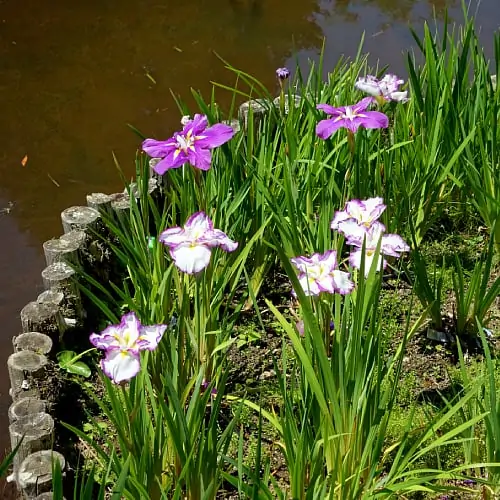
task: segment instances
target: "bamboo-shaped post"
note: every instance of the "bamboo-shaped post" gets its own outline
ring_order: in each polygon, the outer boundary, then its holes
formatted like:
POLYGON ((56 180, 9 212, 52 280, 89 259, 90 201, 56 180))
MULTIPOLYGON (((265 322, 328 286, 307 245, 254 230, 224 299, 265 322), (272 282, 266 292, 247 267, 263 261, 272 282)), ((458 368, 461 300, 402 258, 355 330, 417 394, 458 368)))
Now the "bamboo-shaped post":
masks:
POLYGON ((64 318, 75 319, 77 323, 81 321, 85 315, 80 294, 76 280, 76 272, 67 262, 59 261, 48 266, 41 272, 45 289, 55 290, 63 293, 64 299, 61 305, 61 312, 64 318))
MULTIPOLYGON (((52 491, 48 491, 50 492, 43 493, 35 497, 34 500, 54 500, 53 492, 52 491)), ((63 499, 64 500, 64 496, 63 499)))
POLYGON ((46 413, 45 412, 28 414, 13 422, 9 427, 9 431, 12 449, 19 445, 18 450, 13 460, 13 466, 14 474, 19 471, 19 467, 23 460, 29 455, 34 452, 48 449, 52 446, 54 430, 54 421, 51 416, 46 413))
MULTIPOLYGON (((284 109, 285 114, 288 114, 290 109, 290 104, 295 108, 299 107, 302 100, 302 96, 298 95, 290 95, 286 94, 283 99, 284 109)), ((273 101, 273 105, 279 110, 281 109, 281 96, 277 96, 273 101)))
POLYGON ((243 125, 244 132, 247 132, 249 127, 249 120, 252 120, 254 133, 257 133, 266 115, 268 116, 273 105, 266 99, 252 99, 241 104, 239 108, 239 118, 243 125))
MULTIPOLYGON (((131 205, 131 195, 139 204, 141 195, 137 183, 131 183, 128 188, 122 193, 116 195, 114 200, 111 203, 111 213, 115 215, 119 221, 123 216, 128 217, 131 205)), ((162 190, 160 189, 161 181, 155 177, 150 177, 148 180, 148 193, 153 199, 158 200, 162 193, 162 190)))
POLYGON ((41 293, 37 298, 36 302, 43 304, 52 304, 57 306, 60 308, 64 300, 64 294, 61 292, 56 290, 52 290, 48 289, 41 293))
POLYGON ((223 123, 230 126, 236 134, 237 133, 241 130, 241 124, 239 119, 233 119, 229 120, 225 120, 221 122, 223 123))
POLYGON ((50 240, 43 243, 43 247, 47 265, 48 266, 56 262, 64 261, 65 262, 72 265, 80 265, 80 254, 83 249, 85 243, 86 235, 84 231, 74 230, 65 234, 59 238, 50 240))
POLYGON ((16 401, 10 406, 8 411, 9 423, 12 424, 17 421, 29 415, 40 413, 45 413, 47 408, 46 401, 37 398, 31 397, 24 397, 16 401))
POLYGON ((121 220, 121 218, 128 215, 130 209, 131 203, 129 195, 126 193, 121 193, 112 201, 111 205, 111 209, 113 213, 117 216, 118 220, 121 220))
MULTIPOLYGON (((139 187, 137 183, 134 182, 129 185, 127 189, 124 190, 123 194, 130 196, 131 195, 137 200, 140 198, 141 194, 139 190, 139 187)), ((148 180, 148 194, 153 194, 159 187, 158 179, 154 177, 150 177, 148 180)))
POLYGON ((97 230, 98 223, 100 216, 98 211, 88 206, 75 206, 64 210, 61 214, 62 225, 65 233, 68 233, 73 230, 97 230))
MULTIPOLYGON (((35 497, 34 500, 54 500, 53 492, 52 491, 48 491, 50 492, 43 493, 35 497)), ((63 497, 63 500, 65 500, 65 497, 63 497)))
POLYGON ((14 351, 16 352, 28 350, 36 353, 45 355, 49 353, 52 349, 53 343, 50 337, 44 334, 37 332, 26 332, 12 338, 13 342, 14 351))
POLYGON ((51 491, 52 487, 52 478, 53 462, 58 459, 61 470, 64 470, 65 462, 64 456, 57 452, 49 450, 43 450, 31 454, 23 460, 16 475, 16 480, 26 499, 33 500, 39 495, 51 491))
POLYGON ((87 205, 100 213, 109 213, 111 209, 111 203, 115 200, 118 195, 114 194, 110 195, 102 193, 92 193, 86 197, 87 201, 87 205))
MULTIPOLYGON (((82 267, 88 272, 92 273, 96 262, 100 262, 100 258, 102 255, 100 248, 99 235, 102 231, 102 225, 99 212, 91 207, 85 206, 75 206, 64 210, 61 214, 61 218, 64 231, 66 235, 76 230, 85 232, 85 243, 81 246, 83 247, 79 252, 79 260, 82 267)), ((63 235, 61 239, 66 238, 63 235)))
POLYGON ((23 332, 27 332, 36 331, 48 335, 57 346, 66 328, 63 316, 58 305, 54 303, 48 303, 30 302, 21 310, 21 320, 23 332))
POLYGON ((8 370, 11 386, 11 396, 14 401, 23 397, 40 397, 40 388, 46 380, 46 375, 48 360, 43 354, 38 354, 28 350, 24 350, 10 355, 7 361, 8 370))

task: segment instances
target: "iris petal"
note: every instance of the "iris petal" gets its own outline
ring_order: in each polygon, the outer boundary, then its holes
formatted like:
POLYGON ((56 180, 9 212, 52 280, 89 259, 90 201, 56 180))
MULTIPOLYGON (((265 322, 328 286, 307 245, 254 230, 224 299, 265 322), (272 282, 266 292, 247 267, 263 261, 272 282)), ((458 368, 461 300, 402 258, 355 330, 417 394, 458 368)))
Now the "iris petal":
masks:
POLYGON ((326 119, 327 120, 322 120, 317 124, 316 129, 316 135, 322 139, 327 139, 333 135, 338 129, 346 126, 344 120, 326 119))
POLYGON ((158 239, 162 243, 170 247, 175 246, 184 242, 185 240, 185 232, 183 228, 179 227, 174 227, 166 230, 161 233, 158 239))
POLYGON ((202 245, 181 244, 171 249, 170 253, 177 267, 182 271, 189 274, 192 274, 200 272, 208 266, 210 262, 211 252, 210 248, 202 245))
POLYGON ((383 128, 387 128, 389 125, 389 121, 388 117, 384 114, 380 112, 376 111, 364 112, 365 116, 356 118, 358 122, 358 127, 361 125, 366 128, 372 129, 383 128))
POLYGON ((223 124, 216 124, 206 129, 202 134, 201 133, 202 137, 195 142, 196 146, 199 146, 203 148, 214 148, 219 146, 227 142, 234 136, 235 132, 233 128, 227 125, 223 124))
POLYGON ((343 295, 352 292, 354 287, 354 283, 348 278, 350 277, 349 273, 337 270, 334 270, 332 273, 334 284, 335 291, 343 295))
POLYGON ((335 116, 340 116, 344 114, 346 109, 344 106, 340 107, 336 107, 326 104, 319 104, 315 107, 319 110, 323 111, 327 114, 335 116))
POLYGON ((107 351, 106 356, 101 362, 101 368, 106 375, 117 384, 129 380, 137 375, 140 369, 139 354, 131 351, 124 351, 116 349, 111 350, 107 351))
POLYGON ((175 141, 170 140, 164 141, 160 141, 152 139, 145 139, 142 144, 142 150, 147 153, 150 157, 161 158, 165 157, 168 154, 175 148, 175 141))
POLYGON ((213 224, 210 218, 203 211, 199 211, 192 214, 187 220, 185 224, 184 229, 189 232, 198 231, 203 233, 212 229, 213 228, 213 224))
POLYGON ((153 325, 151 326, 142 326, 139 339, 138 344, 141 350, 144 349, 152 351, 156 348, 164 333, 167 327, 166 325, 153 325))
POLYGON ((211 165, 211 153, 210 149, 200 147, 195 143, 194 149, 190 149, 187 153, 187 157, 190 163, 195 167, 201 170, 206 171, 210 169, 211 165))

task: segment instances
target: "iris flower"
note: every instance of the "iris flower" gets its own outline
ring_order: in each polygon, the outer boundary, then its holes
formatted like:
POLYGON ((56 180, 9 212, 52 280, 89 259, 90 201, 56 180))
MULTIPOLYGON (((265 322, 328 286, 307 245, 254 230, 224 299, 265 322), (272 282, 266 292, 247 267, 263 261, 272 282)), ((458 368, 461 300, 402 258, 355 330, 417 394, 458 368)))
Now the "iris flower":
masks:
POLYGON ((278 79, 282 81, 288 79, 290 75, 290 72, 288 68, 284 67, 280 68, 277 68, 276 73, 278 79))
POLYGON ((152 139, 147 139, 142 143, 142 148, 150 157, 161 159, 152 167, 158 175, 162 175, 169 169, 178 168, 187 163, 201 170, 209 170, 211 165, 211 150, 229 141, 235 133, 232 127, 220 123, 209 127, 206 115, 196 114, 192 120, 186 121, 181 132, 176 132, 171 138, 164 141, 159 141, 152 139))
POLYGON ((359 78, 355 85, 356 88, 376 98, 381 98, 386 101, 408 102, 407 91, 402 91, 398 88, 404 84, 404 80, 400 79, 395 74, 387 74, 380 80, 370 74, 365 77, 359 78))
POLYGON ((189 274, 198 273, 209 265, 212 248, 219 247, 228 253, 236 250, 238 243, 232 240, 222 231, 218 229, 214 229, 213 224, 209 217, 203 212, 196 212, 188 218, 183 228, 179 227, 170 228, 161 233, 158 240, 170 248, 170 254, 178 268, 182 271, 189 274))
POLYGON ((340 222, 351 219, 354 219, 358 225, 370 227, 372 223, 378 219, 387 206, 383 204, 383 199, 379 197, 375 197, 364 200, 359 200, 355 199, 347 202, 344 210, 335 212, 331 225, 331 229, 338 229, 340 222))
POLYGON ((124 315, 118 325, 112 325, 108 327, 99 334, 91 333, 90 342, 96 347, 105 351, 105 357, 101 362, 101 367, 104 373, 115 383, 120 383, 136 376, 140 369, 140 350, 154 351, 168 326, 160 325, 146 326, 142 325, 134 313, 130 312, 124 315))
POLYGON ((349 278, 349 273, 337 270, 336 251, 331 249, 323 254, 316 253, 308 257, 302 256, 291 259, 291 263, 299 270, 298 278, 305 295, 319 295, 321 292, 347 294, 351 292, 354 287, 354 283, 349 278))
POLYGON ((381 265, 384 269, 388 263, 382 256, 387 256, 400 257, 403 252, 408 252, 410 249, 404 240, 398 234, 384 234, 386 229, 384 225, 378 221, 373 222, 370 227, 361 226, 353 219, 342 221, 338 225, 338 230, 345 235, 347 244, 357 247, 349 256, 349 262, 352 267, 360 269, 363 255, 362 250, 364 240, 365 242, 365 254, 364 258, 365 270, 366 276, 374 263, 376 248, 381 239, 379 258, 375 265, 379 270, 381 265))
POLYGON ((365 128, 375 129, 380 128, 387 128, 389 124, 388 117, 383 113, 376 111, 368 111, 368 106, 375 100, 371 97, 367 97, 356 104, 349 106, 336 107, 326 104, 318 104, 316 108, 332 116, 331 118, 320 121, 317 125, 316 130, 316 134, 322 139, 326 139, 333 135, 339 128, 346 128, 353 133, 361 126, 365 128))

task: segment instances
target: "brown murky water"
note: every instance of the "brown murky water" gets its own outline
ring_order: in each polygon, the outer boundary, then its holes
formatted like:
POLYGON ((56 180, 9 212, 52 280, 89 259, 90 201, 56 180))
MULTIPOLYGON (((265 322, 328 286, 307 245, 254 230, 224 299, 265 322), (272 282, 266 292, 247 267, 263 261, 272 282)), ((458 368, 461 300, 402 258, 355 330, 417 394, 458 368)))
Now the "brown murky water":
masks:
MULTIPOLYGON (((132 124, 148 135, 166 138, 178 125, 179 116, 169 90, 189 100, 189 87, 199 89, 208 97, 212 81, 232 84, 234 79, 215 55, 219 54, 236 66, 252 73, 273 89, 275 68, 290 62, 293 54, 298 51, 300 64, 317 56, 326 36, 325 68, 333 66, 341 54, 354 56, 362 33, 366 32, 365 49, 372 54, 372 61, 390 65, 394 71, 405 71, 402 53, 412 45, 407 23, 420 30, 424 19, 431 20, 434 8, 439 21, 448 6, 451 19, 461 22, 460 0, 287 0, 197 0, 193 2, 104 0, 0 0, 0 231, 3 241, 0 252, 0 320, 0 458, 8 444, 5 415, 9 402, 5 361, 12 350, 11 337, 20 331, 19 311, 29 301, 34 299, 41 289, 40 271, 44 267, 42 242, 61 233, 59 214, 65 207, 83 203, 85 194, 97 191, 112 192, 122 189, 112 158, 114 151, 126 173, 131 175, 138 140, 125 124, 132 124)), ((492 55, 492 33, 500 26, 500 7, 497 0, 482 0, 476 17, 487 53, 492 55)), ((224 103, 230 97, 220 91, 217 101, 224 103)), ((478 7, 473 0, 472 13, 478 7)))

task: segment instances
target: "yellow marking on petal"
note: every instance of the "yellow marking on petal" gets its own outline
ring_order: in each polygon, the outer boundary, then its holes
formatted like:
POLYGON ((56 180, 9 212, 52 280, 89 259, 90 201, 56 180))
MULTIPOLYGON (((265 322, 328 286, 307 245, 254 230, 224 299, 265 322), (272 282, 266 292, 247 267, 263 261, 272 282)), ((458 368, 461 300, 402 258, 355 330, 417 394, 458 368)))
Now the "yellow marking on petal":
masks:
POLYGON ((173 156, 174 160, 175 160, 180 153, 181 149, 179 148, 176 150, 175 151, 173 156))
POLYGON ((130 336, 130 331, 127 329, 124 334, 123 337, 124 340, 127 345, 129 344, 131 335, 130 336))

